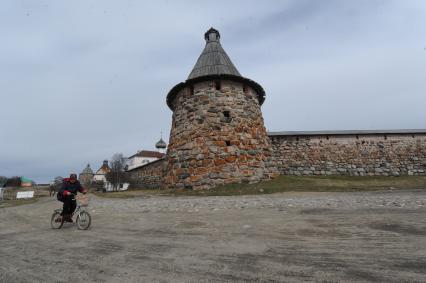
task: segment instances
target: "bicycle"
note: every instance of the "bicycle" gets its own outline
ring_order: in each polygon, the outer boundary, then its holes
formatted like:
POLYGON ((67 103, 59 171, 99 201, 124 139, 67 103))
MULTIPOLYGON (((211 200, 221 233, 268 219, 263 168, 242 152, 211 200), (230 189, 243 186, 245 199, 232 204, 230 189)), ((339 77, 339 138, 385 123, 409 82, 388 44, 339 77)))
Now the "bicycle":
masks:
MULTIPOLYGON (((88 198, 79 197, 75 195, 72 195, 75 197, 72 199, 77 201, 77 206, 75 210, 71 216, 71 218, 75 215, 77 215, 76 218, 75 222, 79 230, 86 230, 90 227, 91 223, 91 215, 83 208, 88 206, 88 198)), ((60 214, 62 213, 62 209, 55 209, 51 217, 51 227, 54 229, 59 229, 63 226, 65 218, 60 214)))

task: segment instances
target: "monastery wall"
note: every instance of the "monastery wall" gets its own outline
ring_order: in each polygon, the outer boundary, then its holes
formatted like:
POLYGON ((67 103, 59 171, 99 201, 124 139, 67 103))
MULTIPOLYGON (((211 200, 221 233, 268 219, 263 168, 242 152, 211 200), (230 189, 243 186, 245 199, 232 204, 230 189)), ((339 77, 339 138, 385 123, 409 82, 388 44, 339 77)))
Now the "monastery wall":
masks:
POLYGON ((282 175, 335 175, 368 176, 377 175, 388 176, 411 175, 426 175, 426 133, 406 133, 404 134, 371 134, 325 135, 289 135, 269 134, 278 170, 282 175))
POLYGON ((163 184, 164 175, 167 163, 166 159, 160 159, 155 161, 134 169, 128 171, 130 180, 130 188, 143 189, 147 189, 156 188, 154 189, 162 188, 163 184))

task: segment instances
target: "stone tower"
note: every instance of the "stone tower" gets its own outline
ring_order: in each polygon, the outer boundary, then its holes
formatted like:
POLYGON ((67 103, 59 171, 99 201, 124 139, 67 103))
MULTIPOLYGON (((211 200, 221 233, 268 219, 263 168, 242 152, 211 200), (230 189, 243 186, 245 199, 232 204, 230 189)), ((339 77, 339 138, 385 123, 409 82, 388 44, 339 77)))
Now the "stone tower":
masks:
POLYGON ((267 136, 260 107, 265 100, 265 93, 262 87, 255 82, 240 75, 221 45, 219 32, 211 27, 205 34, 206 45, 186 81, 178 84, 171 89, 167 96, 167 104, 173 112, 172 125, 168 149, 167 169, 164 181, 165 187, 199 189, 206 189, 224 184, 245 182, 252 183, 271 178, 277 174, 277 170, 273 161, 271 145, 267 136))
POLYGON ((79 174, 79 179, 81 183, 82 184, 89 187, 92 182, 94 174, 90 166, 90 164, 87 164, 86 168, 79 174))

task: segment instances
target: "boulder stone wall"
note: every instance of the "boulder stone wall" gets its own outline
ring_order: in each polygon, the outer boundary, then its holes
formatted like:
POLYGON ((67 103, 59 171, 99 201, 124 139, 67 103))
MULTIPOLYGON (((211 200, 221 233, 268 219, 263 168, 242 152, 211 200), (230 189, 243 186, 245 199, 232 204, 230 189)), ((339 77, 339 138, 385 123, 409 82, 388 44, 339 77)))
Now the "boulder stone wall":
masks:
POLYGON ((387 176, 412 175, 426 175, 426 134, 409 134, 345 135, 323 135, 302 136, 270 135, 275 158, 279 172, 284 175, 335 175, 368 176, 376 175, 387 176))
POLYGON ((164 157, 164 159, 160 159, 137 168, 128 171, 130 182, 130 188, 137 189, 154 189, 158 188, 158 189, 163 187, 163 182, 167 161, 164 157))
POLYGON ((273 158, 270 142, 266 132, 258 98, 254 90, 240 82, 235 82, 231 80, 222 80, 220 81, 205 81, 186 86, 177 94, 172 103, 174 107, 168 152, 168 161, 165 179, 165 186, 175 188, 206 189, 224 184, 245 182, 252 183, 271 178, 277 173, 273 158))

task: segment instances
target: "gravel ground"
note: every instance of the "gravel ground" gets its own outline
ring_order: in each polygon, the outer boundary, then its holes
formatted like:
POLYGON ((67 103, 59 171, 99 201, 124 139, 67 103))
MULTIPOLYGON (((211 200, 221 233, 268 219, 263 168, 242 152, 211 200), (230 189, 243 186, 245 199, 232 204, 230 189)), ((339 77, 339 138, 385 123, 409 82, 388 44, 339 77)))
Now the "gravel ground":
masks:
POLYGON ((60 204, 52 198, 42 198, 37 203, 7 208, 0 208, 0 282, 225 282, 384 282, 426 282, 426 190, 387 190, 383 191, 331 193, 285 193, 269 195, 218 197, 165 197, 157 196, 126 199, 111 199, 92 196, 89 211, 92 215, 92 227, 86 231, 80 231, 72 224, 65 225, 61 230, 50 229, 50 214, 60 204))

